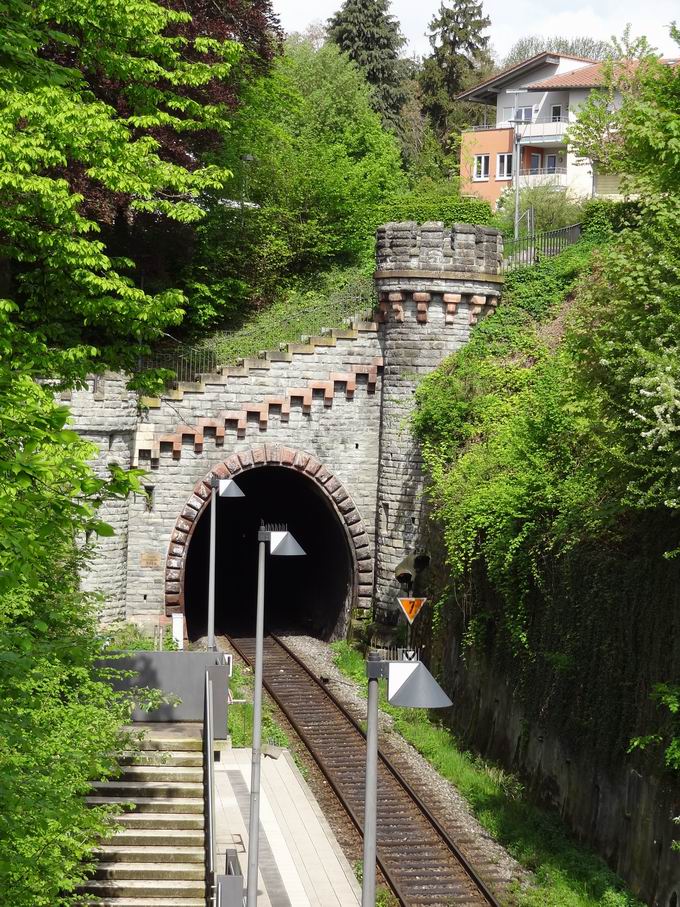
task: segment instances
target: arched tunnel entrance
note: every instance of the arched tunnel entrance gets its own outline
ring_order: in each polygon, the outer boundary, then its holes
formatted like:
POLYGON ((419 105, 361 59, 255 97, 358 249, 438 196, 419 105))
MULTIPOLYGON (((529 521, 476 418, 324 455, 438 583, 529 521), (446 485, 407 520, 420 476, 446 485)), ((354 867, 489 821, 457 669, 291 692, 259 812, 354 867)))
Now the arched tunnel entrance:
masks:
MULTIPOLYGON (((327 495, 313 480, 293 469, 267 465, 238 474, 236 480, 245 497, 217 499, 215 626, 217 634, 252 634, 255 627, 258 546, 257 535, 261 523, 285 523, 307 554, 303 557, 278 557, 267 554, 265 574, 265 632, 300 632, 328 639, 344 634, 348 623, 354 585, 354 562, 344 526, 327 495)), ((184 603, 189 640, 195 640, 207 634, 210 509, 209 502, 197 521, 188 548, 184 579, 184 603)))

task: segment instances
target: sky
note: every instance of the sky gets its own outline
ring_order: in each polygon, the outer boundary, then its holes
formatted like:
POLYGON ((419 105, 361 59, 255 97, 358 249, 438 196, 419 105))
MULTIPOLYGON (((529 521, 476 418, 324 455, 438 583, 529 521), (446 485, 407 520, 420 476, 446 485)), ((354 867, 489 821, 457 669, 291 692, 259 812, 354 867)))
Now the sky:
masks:
MULTIPOLYGON (((680 9, 677 0, 653 0, 645 4, 637 0, 600 0, 588 2, 581 0, 512 0, 484 0, 483 7, 492 22, 489 32, 492 48, 499 57, 503 57, 518 38, 531 34, 549 36, 556 34, 567 36, 585 35, 608 40, 612 35, 621 36, 627 23, 631 23, 633 36, 645 35, 656 48, 667 56, 680 57, 680 49, 669 36, 668 25, 675 19, 680 21, 680 9)), ((440 0, 392 0, 392 12, 399 20, 409 43, 408 52, 422 55, 428 52, 429 45, 425 34, 429 22, 439 6, 440 0)), ((313 22, 324 21, 341 6, 343 0, 272 0, 285 31, 302 31, 313 22)))

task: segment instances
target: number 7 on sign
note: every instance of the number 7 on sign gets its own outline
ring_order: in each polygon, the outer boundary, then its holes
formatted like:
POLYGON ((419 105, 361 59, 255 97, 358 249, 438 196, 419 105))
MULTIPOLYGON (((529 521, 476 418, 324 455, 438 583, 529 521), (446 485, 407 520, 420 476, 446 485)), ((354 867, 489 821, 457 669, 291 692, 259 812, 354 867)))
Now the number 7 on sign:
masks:
POLYGON ((415 618, 427 600, 426 598, 407 597, 405 598, 398 598, 399 603, 406 616, 407 619, 411 625, 415 618))

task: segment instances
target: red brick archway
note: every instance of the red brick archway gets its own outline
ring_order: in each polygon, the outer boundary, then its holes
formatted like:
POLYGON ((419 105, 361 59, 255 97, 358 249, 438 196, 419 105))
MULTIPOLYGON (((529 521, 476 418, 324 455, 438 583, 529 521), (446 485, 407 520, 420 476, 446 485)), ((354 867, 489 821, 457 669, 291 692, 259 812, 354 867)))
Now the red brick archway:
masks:
POLYGON ((307 452, 276 444, 268 444, 232 454, 223 462, 213 467, 208 474, 198 481, 175 524, 168 551, 165 574, 165 601, 166 615, 185 612, 185 578, 189 543, 199 519, 210 499, 212 475, 223 478, 236 476, 241 473, 269 465, 289 468, 302 474, 315 482, 328 499, 346 534, 353 565, 353 582, 351 611, 365 616, 371 612, 374 575, 374 560, 370 541, 362 518, 351 497, 342 484, 324 464, 307 452))

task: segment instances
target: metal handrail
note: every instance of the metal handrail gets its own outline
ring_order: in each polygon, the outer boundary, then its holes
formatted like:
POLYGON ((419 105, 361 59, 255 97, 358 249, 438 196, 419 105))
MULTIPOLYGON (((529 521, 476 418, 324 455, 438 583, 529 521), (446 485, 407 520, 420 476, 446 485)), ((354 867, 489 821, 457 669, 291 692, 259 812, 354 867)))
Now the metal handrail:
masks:
POLYGON ((204 796, 206 808, 205 848, 206 852, 206 904, 210 907, 214 902, 216 862, 215 805, 214 739, 213 714, 213 685, 208 671, 205 673, 205 700, 203 744, 204 766, 204 796))
POLYGON ((556 255, 580 239, 582 231, 582 223, 573 225, 520 238, 516 240, 506 240, 504 244, 504 258, 502 264, 502 271, 506 272, 516 268, 535 264, 543 258, 556 255))

